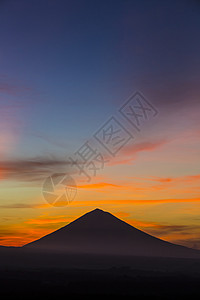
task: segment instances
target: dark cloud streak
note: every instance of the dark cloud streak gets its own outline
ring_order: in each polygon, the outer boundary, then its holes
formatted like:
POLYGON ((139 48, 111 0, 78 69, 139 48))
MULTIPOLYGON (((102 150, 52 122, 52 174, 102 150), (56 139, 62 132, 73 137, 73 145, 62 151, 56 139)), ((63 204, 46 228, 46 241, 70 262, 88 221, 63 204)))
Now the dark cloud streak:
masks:
POLYGON ((34 158, 25 160, 5 161, 0 161, 0 170, 2 175, 2 179, 9 179, 27 182, 35 182, 40 181, 44 179, 48 176, 54 173, 63 173, 68 172, 72 173, 71 167, 71 163, 66 160, 53 157, 49 158, 43 157, 34 158))

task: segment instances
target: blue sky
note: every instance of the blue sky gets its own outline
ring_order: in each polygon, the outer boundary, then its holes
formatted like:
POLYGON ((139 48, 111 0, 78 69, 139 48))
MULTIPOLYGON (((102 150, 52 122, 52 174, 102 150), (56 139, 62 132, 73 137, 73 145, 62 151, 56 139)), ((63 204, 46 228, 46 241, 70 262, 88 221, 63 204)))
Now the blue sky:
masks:
MULTIPOLYGON (((100 124, 133 91, 138 89, 161 106, 166 103, 171 105, 173 101, 185 102, 181 95, 185 92, 185 84, 189 85, 189 93, 193 94, 197 88, 199 73, 199 57, 200 43, 198 37, 200 21, 198 3, 187 1, 169 1, 164 4, 158 1, 34 1, 4 1, 1 5, 0 31, 1 37, 1 73, 6 77, 4 81, 8 84, 18 86, 20 95, 10 95, 8 100, 16 102, 25 94, 24 104, 26 113, 22 116, 26 125, 26 132, 40 132, 56 139, 64 138, 68 140, 86 138, 91 134, 91 128, 100 124)), ((38 142, 34 141, 35 153, 41 150, 38 142)))

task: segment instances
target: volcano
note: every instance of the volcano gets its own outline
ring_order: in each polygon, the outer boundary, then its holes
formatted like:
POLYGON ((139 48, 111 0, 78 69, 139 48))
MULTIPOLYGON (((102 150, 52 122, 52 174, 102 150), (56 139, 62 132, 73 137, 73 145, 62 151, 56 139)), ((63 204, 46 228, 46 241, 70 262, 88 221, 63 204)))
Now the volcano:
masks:
POLYGON ((95 209, 56 231, 26 245, 22 248, 36 249, 34 250, 49 252, 59 252, 73 254, 119 255, 161 257, 200 257, 200 251, 170 243, 150 235, 132 226, 116 217, 110 213, 99 209, 95 209))

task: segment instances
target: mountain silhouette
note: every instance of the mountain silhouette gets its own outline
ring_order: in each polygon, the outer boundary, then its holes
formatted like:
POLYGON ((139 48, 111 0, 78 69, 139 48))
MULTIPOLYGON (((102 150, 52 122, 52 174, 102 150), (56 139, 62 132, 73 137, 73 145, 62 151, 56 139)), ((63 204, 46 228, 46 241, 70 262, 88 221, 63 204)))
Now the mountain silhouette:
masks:
POLYGON ((152 236, 132 226, 109 213, 99 209, 95 209, 56 231, 26 245, 22 248, 28 248, 30 249, 69 253, 78 254, 126 255, 143 256, 172 257, 191 257, 199 256, 200 251, 167 242, 152 236))

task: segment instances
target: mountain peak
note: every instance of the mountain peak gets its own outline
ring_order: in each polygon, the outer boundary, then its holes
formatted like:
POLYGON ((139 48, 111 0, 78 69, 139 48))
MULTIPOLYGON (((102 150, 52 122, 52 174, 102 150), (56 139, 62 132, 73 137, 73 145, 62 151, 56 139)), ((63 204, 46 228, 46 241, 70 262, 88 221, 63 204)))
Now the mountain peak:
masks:
POLYGON ((92 226, 94 228, 98 227, 98 228, 103 226, 105 228, 108 226, 112 226, 113 224, 113 219, 115 224, 116 220, 123 222, 110 213, 101 209, 97 208, 93 210, 86 213, 77 219, 73 222, 71 223, 75 223, 79 224, 81 221, 81 226, 85 226, 88 227, 92 226))
POLYGON ((103 210, 98 208, 95 209, 87 213, 107 213, 103 210))
POLYGON ((93 218, 95 221, 95 218, 103 218, 109 215, 113 217, 114 217, 113 215, 108 212, 98 208, 95 209, 90 211, 86 213, 76 220, 88 218, 93 218))

